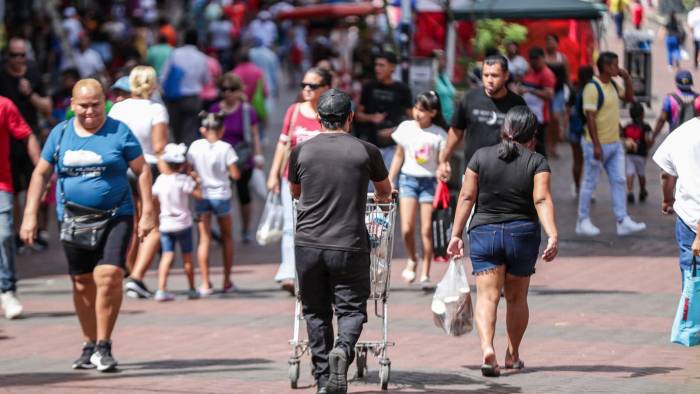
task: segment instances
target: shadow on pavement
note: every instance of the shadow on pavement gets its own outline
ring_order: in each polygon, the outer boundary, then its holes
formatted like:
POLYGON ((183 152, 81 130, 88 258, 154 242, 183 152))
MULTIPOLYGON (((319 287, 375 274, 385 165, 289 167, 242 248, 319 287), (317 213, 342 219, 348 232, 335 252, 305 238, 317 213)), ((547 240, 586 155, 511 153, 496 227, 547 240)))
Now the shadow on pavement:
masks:
POLYGON ((115 373, 101 374, 91 371, 81 371, 61 373, 53 372, 45 372, 5 374, 0 374, 0 379, 3 388, 15 386, 31 386, 57 384, 78 381, 100 381, 126 378, 130 379, 148 377, 159 377, 176 376, 195 374, 212 374, 261 370, 266 367, 255 365, 272 363, 266 359, 192 359, 190 360, 174 360, 152 361, 141 363, 135 363, 123 364, 115 373), (222 366, 230 368, 206 368, 213 366, 222 366), (239 366, 247 366, 242 368, 234 368, 239 366), (139 372, 143 370, 148 372, 139 372))
MULTIPOLYGON (((382 391, 378 386, 376 390, 370 390, 358 392, 367 394, 372 393, 402 392, 421 393, 496 393, 503 394, 522 393, 521 389, 512 385, 502 384, 489 380, 476 379, 456 373, 431 372, 427 372, 392 370, 390 374, 389 391, 382 391), (472 388, 456 388, 446 387, 441 390, 440 386, 468 386, 470 385, 475 386, 472 388)), ((379 379, 377 371, 371 371, 366 377, 361 379, 355 378, 351 382, 360 382, 368 384, 375 384, 379 385, 379 379)))
POLYGON ((631 291, 609 290, 578 289, 556 289, 540 288, 532 287, 528 290, 530 295, 584 295, 588 294, 595 295, 623 294, 640 294, 637 292, 631 291))
MULTIPOLYGON (((23 314, 21 318, 22 320, 34 318, 53 318, 72 317, 76 315, 75 311, 55 311, 51 312, 30 312, 23 314)), ((141 310, 121 310, 120 313, 122 315, 135 315, 145 313, 141 310)))
POLYGON ((683 369, 678 367, 632 367, 613 365, 553 365, 555 366, 535 367, 529 367, 511 374, 524 374, 542 372, 590 372, 599 373, 603 372, 608 373, 622 373, 629 374, 628 378, 637 378, 670 373, 670 372, 683 369))

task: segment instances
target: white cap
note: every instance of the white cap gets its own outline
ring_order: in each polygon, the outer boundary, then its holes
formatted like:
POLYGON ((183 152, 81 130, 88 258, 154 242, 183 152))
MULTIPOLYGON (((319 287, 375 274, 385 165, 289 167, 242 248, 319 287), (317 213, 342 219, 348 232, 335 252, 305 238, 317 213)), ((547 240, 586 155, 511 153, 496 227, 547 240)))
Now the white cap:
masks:
POLYGON ((186 161, 185 155, 187 148, 185 144, 181 143, 180 144, 168 143, 165 147, 161 159, 167 163, 181 164, 186 161))

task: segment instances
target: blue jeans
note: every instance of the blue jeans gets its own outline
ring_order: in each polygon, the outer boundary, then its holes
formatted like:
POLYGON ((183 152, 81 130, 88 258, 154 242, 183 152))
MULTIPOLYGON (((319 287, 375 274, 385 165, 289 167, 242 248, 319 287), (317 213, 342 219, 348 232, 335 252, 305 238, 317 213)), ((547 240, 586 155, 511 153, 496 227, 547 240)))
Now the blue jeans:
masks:
POLYGON ((284 212, 284 218, 283 235, 281 245, 281 263, 274 280, 278 282, 285 280, 294 280, 295 275, 294 228, 294 213, 291 193, 289 187, 289 182, 285 179, 283 179, 280 186, 281 196, 284 212))
MULTIPOLYGON (((684 271, 689 270, 693 261, 693 257, 691 246, 697 234, 684 222, 679 218, 677 218, 675 228, 676 238, 679 249, 679 263, 682 281, 682 287, 683 289, 685 276, 684 271)), ((700 258, 696 258, 700 264, 700 258)))
POLYGON ((677 37, 673 36, 667 36, 665 41, 666 45, 668 60, 668 65, 672 66, 679 63, 681 58, 680 51, 680 46, 677 37))
POLYGON ((617 142, 608 144, 602 144, 602 162, 594 159, 593 150, 593 143, 584 140, 582 143, 584 162, 584 174, 580 190, 578 214, 578 220, 589 218, 590 212, 591 199, 597 185, 601 171, 604 167, 610 184, 613 212, 617 221, 620 222, 627 216, 625 176, 625 154, 621 143, 617 142))
POLYGON ((613 14, 613 18, 615 25, 616 33, 619 39, 623 37, 623 33, 624 13, 620 12, 618 13, 613 14))
POLYGON ((524 220, 516 220, 502 223, 479 225, 470 230, 469 235, 470 258, 472 262, 473 274, 490 270, 505 264, 507 273, 515 276, 528 277, 535 273, 535 267, 539 254, 539 247, 541 240, 540 222, 524 220))
POLYGON ((436 178, 432 177, 417 177, 400 173, 399 180, 399 198, 410 198, 416 200, 420 203, 432 203, 434 198, 437 184, 436 178))
POLYGON ((15 247, 15 243, 13 229, 13 196, 11 193, 0 191, 0 288, 1 292, 16 291, 16 275, 14 263, 15 247))

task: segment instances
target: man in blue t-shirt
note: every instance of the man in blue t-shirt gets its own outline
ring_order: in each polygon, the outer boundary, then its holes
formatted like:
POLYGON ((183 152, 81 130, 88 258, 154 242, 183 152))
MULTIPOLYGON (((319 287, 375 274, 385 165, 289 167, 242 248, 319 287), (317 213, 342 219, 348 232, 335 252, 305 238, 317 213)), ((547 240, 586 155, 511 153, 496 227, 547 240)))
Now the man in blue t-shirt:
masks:
POLYGON ((151 190, 152 178, 149 167, 145 162, 140 144, 126 125, 106 116, 104 91, 98 81, 90 78, 77 82, 72 92, 71 107, 75 114, 74 119, 62 122, 51 131, 31 179, 20 236, 29 246, 35 241, 37 229, 37 210, 48 181, 55 168, 59 176, 57 191, 57 214, 59 223, 64 220, 64 209, 67 202, 102 211, 116 210, 105 231, 105 235, 95 250, 62 242, 73 284, 75 306, 85 340, 81 356, 71 365, 75 369, 95 368, 99 371, 112 371, 118 364, 111 354, 111 336, 121 305, 126 256, 133 229, 134 206, 127 177, 127 170, 131 169, 138 177, 139 194, 142 200, 142 213, 138 225, 139 238, 145 237, 155 225, 151 190))

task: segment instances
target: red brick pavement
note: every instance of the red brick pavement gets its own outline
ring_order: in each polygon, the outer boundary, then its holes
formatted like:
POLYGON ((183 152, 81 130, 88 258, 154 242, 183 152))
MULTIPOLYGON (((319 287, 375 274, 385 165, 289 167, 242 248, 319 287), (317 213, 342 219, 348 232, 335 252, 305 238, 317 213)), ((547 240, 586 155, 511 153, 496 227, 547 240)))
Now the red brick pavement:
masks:
MULTIPOLYGON (((647 222, 649 230, 639 236, 620 238, 615 235, 607 185, 601 182, 592 216, 604 233, 595 239, 583 239, 573 234, 576 204, 569 195, 569 160, 565 158, 551 162, 554 172, 554 191, 562 240, 560 257, 553 263, 539 263, 530 291, 531 321, 521 349, 527 368, 495 379, 481 378, 479 343, 475 332, 460 338, 449 338, 433 325, 429 309, 430 295, 400 282, 402 247, 397 245, 393 270, 394 285, 390 297, 390 336, 398 344, 388 352, 392 360, 391 393, 700 393, 700 348, 688 349, 668 342, 670 327, 678 298, 679 278, 672 220, 658 215, 660 197, 656 181, 659 172, 651 162, 648 166, 651 195, 648 204, 630 206, 631 215, 647 222)), ((153 301, 126 300, 114 337, 114 352, 121 364, 120 373, 108 374, 69 370, 69 363, 78 355, 81 340, 73 308, 63 258, 58 250, 19 258, 20 294, 28 314, 25 319, 10 322, 0 319, 0 393, 118 393, 129 392, 196 393, 267 393, 312 392, 308 358, 303 359, 300 390, 290 390, 286 378, 294 299, 280 292, 272 281, 278 258, 278 248, 237 245, 235 280, 243 291, 232 296, 159 304, 153 301)), ((655 41, 655 92, 664 92, 672 82, 671 74, 663 64, 662 36, 655 41)), ((351 382, 351 393, 378 392, 377 359, 370 359, 369 377, 351 382)), ((498 354, 504 354, 504 309, 500 307, 496 343, 498 354)), ((377 319, 371 319, 363 338, 378 338, 379 327, 377 319)), ((172 288, 185 289, 181 270, 175 271, 172 288)), ((437 263, 432 277, 439 279, 446 265, 437 263)), ((155 274, 150 272, 146 282, 155 284, 155 274)), ((619 43, 611 41, 612 47, 619 50, 619 43)))

